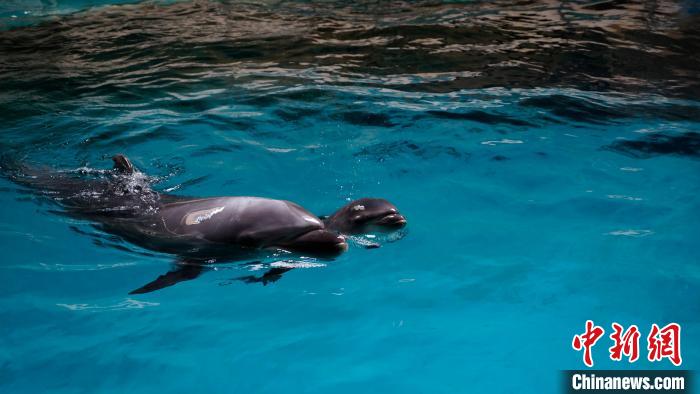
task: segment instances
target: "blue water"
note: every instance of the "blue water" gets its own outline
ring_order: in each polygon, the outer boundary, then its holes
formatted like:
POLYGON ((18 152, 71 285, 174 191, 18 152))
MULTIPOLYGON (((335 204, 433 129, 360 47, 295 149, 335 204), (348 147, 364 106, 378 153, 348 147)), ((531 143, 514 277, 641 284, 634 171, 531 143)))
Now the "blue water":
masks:
MULTIPOLYGON (((187 196, 250 195, 293 200, 318 215, 331 213, 351 199, 370 196, 390 199, 409 220, 405 237, 370 250, 354 245, 340 257, 293 270, 271 285, 247 284, 231 279, 251 273, 251 266, 233 262, 217 264, 200 277, 150 294, 128 296, 129 292, 169 270, 174 257, 144 250, 94 228, 91 223, 57 214, 60 207, 2 177, 0 187, 0 391, 10 393, 150 392, 349 393, 560 392, 560 370, 583 368, 582 355, 571 348, 571 341, 589 318, 607 330, 593 352, 596 368, 673 368, 669 361, 648 363, 645 348, 650 325, 677 322, 682 326, 683 370, 700 367, 700 270, 697 251, 700 231, 700 97, 697 20, 684 4, 660 2, 654 10, 633 2, 592 10, 554 4, 394 4, 391 8, 370 4, 281 3, 267 6, 205 2, 85 8, 100 4, 85 1, 60 7, 44 5, 44 17, 10 26, 0 34, 0 145, 4 154, 57 169, 108 168, 112 154, 126 153, 143 172, 160 178, 156 190, 187 196), (608 360, 610 323, 640 326, 642 359, 635 364, 608 360)), ((7 14, 32 8, 29 0, 7 8, 7 14)))

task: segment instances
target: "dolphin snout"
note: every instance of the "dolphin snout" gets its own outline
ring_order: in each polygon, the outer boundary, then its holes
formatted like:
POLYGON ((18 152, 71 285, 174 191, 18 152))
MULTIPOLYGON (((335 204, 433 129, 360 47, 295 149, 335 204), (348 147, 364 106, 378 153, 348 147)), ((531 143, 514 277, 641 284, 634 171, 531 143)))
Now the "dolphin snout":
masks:
POLYGON ((341 254, 349 248, 345 237, 334 232, 323 229, 318 229, 303 234, 289 241, 285 246, 293 250, 297 251, 325 257, 330 257, 341 254))
POLYGON ((376 222, 378 225, 395 228, 400 228, 404 227, 407 223, 405 217, 397 213, 393 213, 385 216, 380 219, 376 222))

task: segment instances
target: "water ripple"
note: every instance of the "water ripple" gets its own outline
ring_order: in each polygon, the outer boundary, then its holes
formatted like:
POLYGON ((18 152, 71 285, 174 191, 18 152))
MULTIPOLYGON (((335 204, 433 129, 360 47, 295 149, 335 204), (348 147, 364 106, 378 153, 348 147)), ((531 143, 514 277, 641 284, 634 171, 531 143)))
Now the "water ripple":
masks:
MULTIPOLYGON (((43 98, 77 90, 88 96, 117 90, 137 97, 152 89, 177 88, 208 81, 210 95, 232 82, 243 85, 261 77, 269 79, 268 84, 317 84, 387 86, 409 91, 445 92, 501 86, 526 88, 545 87, 573 87, 584 90, 653 91, 664 88, 666 95, 693 96, 698 87, 698 23, 679 3, 666 1, 649 4, 639 1, 619 2, 605 9, 587 9, 576 3, 534 2, 419 3, 393 2, 391 8, 368 2, 338 2, 318 3, 282 2, 272 5, 205 1, 170 4, 129 5, 94 9, 45 21, 39 25, 14 28, 0 33, 2 90, 30 90, 43 98), (666 83, 669 76, 683 77, 683 83, 666 83), (633 56, 636 62, 622 61, 633 56)), ((197 99, 196 93, 168 91, 172 97, 197 99)))
POLYGON ((136 309, 143 309, 149 307, 159 306, 161 303, 153 302, 141 301, 128 298, 123 301, 115 304, 104 305, 94 304, 88 304, 80 303, 72 304, 58 303, 57 306, 65 308, 72 311, 105 312, 136 309))

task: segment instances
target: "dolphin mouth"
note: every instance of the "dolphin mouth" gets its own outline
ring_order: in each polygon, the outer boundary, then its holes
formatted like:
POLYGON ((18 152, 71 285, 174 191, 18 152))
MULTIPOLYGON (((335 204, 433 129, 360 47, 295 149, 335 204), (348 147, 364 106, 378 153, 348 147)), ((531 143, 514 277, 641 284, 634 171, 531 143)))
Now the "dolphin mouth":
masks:
POLYGON ((401 215, 397 213, 392 213, 383 217, 376 221, 377 225, 398 229, 404 227, 407 223, 406 218, 401 215))
POLYGON ((305 253, 320 257, 331 257, 336 256, 344 252, 349 248, 345 237, 334 232, 324 229, 317 229, 305 233, 296 237, 282 245, 285 248, 293 251, 305 253))

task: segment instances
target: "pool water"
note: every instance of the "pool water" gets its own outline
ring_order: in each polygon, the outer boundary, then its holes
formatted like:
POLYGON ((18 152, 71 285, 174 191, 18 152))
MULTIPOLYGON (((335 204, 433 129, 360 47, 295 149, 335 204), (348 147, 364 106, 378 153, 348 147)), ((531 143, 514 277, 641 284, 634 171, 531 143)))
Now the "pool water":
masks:
POLYGON ((115 393, 255 392, 351 393, 560 392, 560 370, 584 368, 581 355, 570 344, 589 318, 607 331, 593 351, 596 369, 671 369, 670 361, 647 362, 645 338, 652 323, 682 325, 683 370, 700 367, 700 270, 697 251, 700 239, 700 26, 694 2, 517 2, 452 3, 288 2, 259 5, 205 1, 108 5, 82 1, 61 5, 15 0, 0 13, 0 146, 4 155, 59 169, 109 168, 111 155, 124 152, 144 172, 159 178, 158 191, 188 196, 251 195, 291 200, 322 216, 354 199, 367 196, 390 199, 409 220, 404 236, 383 240, 381 249, 366 249, 357 245, 333 261, 312 261, 265 286, 234 280, 261 271, 240 262, 218 263, 200 277, 144 296, 127 294, 170 269, 173 256, 146 251, 59 212, 59 207, 2 177, 0 189, 0 392, 115 393), (610 323, 640 326, 642 358, 634 364, 608 360, 610 323), (23 20, 26 9, 42 14, 23 20))

